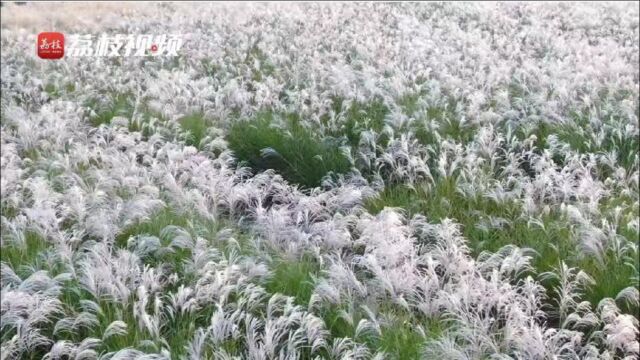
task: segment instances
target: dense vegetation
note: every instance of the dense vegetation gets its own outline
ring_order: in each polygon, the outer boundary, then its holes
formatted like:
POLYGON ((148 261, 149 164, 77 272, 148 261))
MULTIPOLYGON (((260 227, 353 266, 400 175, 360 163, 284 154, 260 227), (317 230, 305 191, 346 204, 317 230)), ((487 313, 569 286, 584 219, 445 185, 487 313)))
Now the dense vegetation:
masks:
POLYGON ((634 359, 638 356, 639 274, 639 33, 637 4, 317 3, 54 4, 30 3, 23 6, 2 3, 1 174, 0 359, 634 359), (66 34, 167 33, 188 34, 178 56, 40 59, 33 54, 34 34, 52 25, 66 34))

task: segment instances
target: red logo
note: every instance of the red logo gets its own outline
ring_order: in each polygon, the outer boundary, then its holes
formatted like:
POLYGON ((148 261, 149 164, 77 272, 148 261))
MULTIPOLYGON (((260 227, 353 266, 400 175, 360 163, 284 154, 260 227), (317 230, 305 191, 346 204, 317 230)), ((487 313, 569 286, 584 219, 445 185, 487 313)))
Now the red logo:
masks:
POLYGON ((40 58, 45 59, 61 59, 64 55, 64 34, 57 32, 43 32, 38 34, 37 45, 37 54, 40 58))

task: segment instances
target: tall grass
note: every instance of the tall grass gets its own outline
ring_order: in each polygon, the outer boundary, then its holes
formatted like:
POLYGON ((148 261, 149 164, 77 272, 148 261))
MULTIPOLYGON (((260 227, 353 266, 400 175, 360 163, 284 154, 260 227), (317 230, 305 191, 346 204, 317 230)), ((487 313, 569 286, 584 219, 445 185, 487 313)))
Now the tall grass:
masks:
POLYGON ((271 293, 281 293, 286 295, 295 297, 295 301, 300 305, 307 305, 310 299, 314 289, 314 278, 319 275, 320 267, 316 260, 310 256, 306 255, 298 260, 275 259, 271 265, 272 274, 265 285, 265 289, 271 293))
POLYGON ((328 175, 334 174, 347 173, 351 167, 350 162, 344 156, 338 146, 318 139, 311 130, 305 128, 296 116, 287 116, 276 123, 277 115, 271 112, 264 112, 252 119, 236 122, 231 125, 227 137, 230 148, 240 162, 246 164, 256 171, 263 171, 267 169, 273 169, 284 178, 290 182, 308 188, 320 186, 323 178, 328 175))
MULTIPOLYGON (((475 197, 467 197, 456 191, 454 178, 448 178, 437 183, 432 187, 419 185, 412 189, 402 185, 388 187, 376 197, 367 201, 366 208, 373 213, 378 213, 385 207, 396 207, 404 209, 409 215, 424 214, 430 222, 438 222, 446 218, 450 218, 461 224, 463 234, 468 241, 473 255, 477 256, 484 251, 496 252, 504 246, 511 244, 535 250, 536 254, 533 260, 534 270, 539 273, 553 270, 562 261, 573 267, 581 268, 596 281, 585 291, 585 298, 595 305, 605 297, 615 298, 622 289, 632 285, 631 280, 635 271, 626 258, 621 258, 608 251, 601 262, 577 249, 577 240, 567 219, 555 210, 541 217, 542 226, 530 223, 521 216, 521 205, 515 202, 497 203, 493 200, 479 196, 475 197), (492 219, 500 219, 500 224, 493 227, 478 226, 492 219)), ((620 230, 625 236, 634 236, 621 225, 620 230)))
POLYGON ((182 129, 186 132, 186 139, 185 144, 196 147, 196 148, 200 148, 201 142, 205 137, 207 132, 207 129, 210 125, 204 117, 202 113, 193 113, 195 114, 188 115, 178 120, 182 129))
POLYGON ((134 104, 135 100, 131 94, 125 93, 109 93, 100 97, 95 97, 88 100, 84 105, 92 111, 94 112, 88 116, 89 123, 93 126, 97 127, 103 124, 110 124, 112 119, 117 116, 122 116, 129 120, 132 118, 134 110, 134 104))

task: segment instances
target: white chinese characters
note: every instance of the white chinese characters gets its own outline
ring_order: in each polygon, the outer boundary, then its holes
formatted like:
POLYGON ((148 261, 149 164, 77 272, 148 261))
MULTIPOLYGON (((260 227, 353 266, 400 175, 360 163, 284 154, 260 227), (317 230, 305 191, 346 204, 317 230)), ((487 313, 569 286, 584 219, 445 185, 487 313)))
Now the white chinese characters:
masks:
POLYGON ((127 35, 121 34, 109 35, 104 33, 98 36, 88 34, 74 34, 69 37, 70 41, 68 48, 68 56, 77 57, 106 57, 129 56, 177 56, 183 44, 183 40, 181 35, 166 35, 168 34, 154 35, 143 34, 135 35, 127 35))
POLYGON ((46 49, 44 50, 51 49, 53 50, 62 49, 62 48, 60 40, 56 40, 49 42, 46 37, 41 40, 40 46, 40 49, 46 49))

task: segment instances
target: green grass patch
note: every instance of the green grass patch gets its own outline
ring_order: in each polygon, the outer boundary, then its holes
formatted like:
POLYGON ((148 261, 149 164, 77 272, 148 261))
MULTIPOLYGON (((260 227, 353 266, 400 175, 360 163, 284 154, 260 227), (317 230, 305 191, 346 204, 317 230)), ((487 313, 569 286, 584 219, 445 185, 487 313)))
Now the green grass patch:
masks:
MULTIPOLYGON (((473 255, 477 256, 483 251, 495 252, 505 245, 513 244, 517 246, 530 248, 538 252, 531 263, 538 272, 550 271, 562 261, 573 267, 582 269, 596 280, 596 284, 590 287, 584 297, 596 305, 602 298, 609 297, 615 298, 619 291, 630 285, 634 275, 634 269, 626 264, 624 259, 607 252, 601 263, 591 256, 583 255, 580 251, 568 220, 555 211, 541 217, 543 227, 535 224, 530 224, 524 219, 520 217, 521 209, 519 204, 510 202, 499 204, 490 199, 482 197, 468 198, 457 192, 452 178, 438 182, 432 189, 418 186, 413 190, 401 185, 386 188, 378 197, 368 201, 365 205, 371 213, 378 213, 385 207, 396 207, 404 209, 408 215, 424 214, 430 222, 438 222, 445 218, 451 218, 460 223, 463 236, 467 239, 473 255), (488 222, 490 216, 495 219, 500 218, 505 220, 501 226, 481 228, 478 224, 488 222)), ((621 226, 621 232, 627 231, 621 226)))
POLYGON ((400 106, 403 112, 404 113, 410 116, 414 115, 420 108, 420 100, 425 94, 424 90, 419 93, 409 94, 397 99, 396 103, 400 106))
MULTIPOLYGON (((186 349, 193 337, 197 328, 205 328, 211 324, 211 319, 216 310, 213 305, 209 305, 191 314, 185 313, 186 314, 178 313, 173 316, 167 316, 160 335, 166 339, 173 358, 180 358, 186 354, 186 349)), ((231 350, 227 347, 227 351, 231 350)))
POLYGON ((32 267, 36 269, 43 269, 45 266, 44 257, 45 253, 50 247, 50 245, 45 238, 33 231, 26 231, 24 234, 24 244, 13 243, 5 243, 0 252, 0 260, 9 265, 19 276, 28 276, 29 274, 22 271, 22 267, 32 267))
POLYGON ((228 257, 232 251, 239 251, 242 255, 254 254, 255 249, 249 235, 243 230, 234 226, 230 222, 221 220, 215 221, 193 214, 180 214, 175 212, 168 206, 151 215, 148 219, 131 225, 118 234, 115 240, 116 247, 133 250, 142 237, 155 237, 161 251, 151 251, 140 259, 146 264, 152 266, 170 265, 174 271, 187 277, 184 273, 185 260, 191 258, 191 250, 184 248, 171 247, 171 251, 165 251, 171 246, 173 230, 167 227, 174 226, 180 231, 184 231, 195 241, 196 237, 201 237, 209 241, 210 246, 215 247, 228 257), (234 229, 231 237, 236 241, 217 241, 218 232, 229 228, 234 229))
POLYGON ((344 98, 335 96, 331 98, 331 108, 336 116, 336 122, 332 123, 328 114, 323 115, 320 120, 322 125, 327 129, 327 136, 346 139, 346 144, 352 147, 357 147, 360 139, 360 133, 365 130, 372 130, 378 133, 381 132, 385 124, 385 118, 389 112, 389 108, 384 103, 381 99, 376 99, 367 103, 359 102, 347 102, 344 98))
POLYGON ((308 304, 315 287, 314 279, 319 275, 320 270, 320 266, 315 258, 305 255, 299 260, 275 259, 271 265, 272 276, 267 281, 264 288, 270 293, 279 293, 294 297, 297 304, 306 306, 308 304))
POLYGON ((359 144, 360 134, 363 130, 371 129, 377 132, 381 132, 385 124, 384 120, 389 111, 386 105, 380 100, 374 100, 373 102, 367 103, 354 102, 344 113, 345 120, 341 127, 341 131, 346 137, 349 144, 354 147, 359 144))
POLYGON ((385 207, 395 207, 404 209, 409 217, 415 214, 424 214, 431 222, 438 222, 446 218, 454 219, 462 225, 463 235, 473 242, 476 255, 485 250, 495 251, 505 245, 521 242, 517 239, 518 232, 526 231, 522 227, 510 228, 510 234, 503 234, 499 231, 486 231, 475 226, 490 216, 511 219, 517 218, 520 213, 520 207, 516 203, 498 204, 490 199, 480 196, 473 198, 468 198, 457 191, 454 178, 447 178, 438 182, 431 188, 417 185, 414 190, 403 185, 397 185, 388 187, 376 197, 369 200, 365 203, 365 207, 372 213, 378 213, 385 207))
POLYGON ((385 352, 389 359, 403 360, 408 359, 422 359, 422 355, 426 343, 428 339, 435 339, 440 336, 444 328, 444 324, 436 320, 425 320, 420 322, 416 322, 414 317, 404 316, 399 316, 390 323, 382 327, 382 333, 376 344, 378 349, 385 352), (423 334, 417 330, 416 325, 421 323, 424 333, 423 334))
MULTIPOLYGON (((592 258, 587 258, 577 262, 577 264, 570 264, 583 270, 593 278, 594 282, 585 290, 585 299, 596 305, 604 298, 609 297, 615 299, 618 293, 625 288, 636 285, 633 280, 638 274, 636 269, 640 269, 637 255, 634 260, 635 269, 626 262, 626 259, 617 257, 613 252, 609 251, 605 253, 602 263, 592 258)), ((624 309, 632 313, 638 313, 630 309, 624 309)))
POLYGON ((75 85, 72 83, 68 83, 62 87, 60 87, 53 83, 49 83, 45 85, 44 90, 49 96, 51 99, 55 99, 59 98, 65 94, 69 94, 75 91, 75 85))
MULTIPOLYGON (((595 282, 587 292, 588 299, 593 302, 603 298, 617 293, 628 286, 638 286, 638 279, 640 279, 640 260, 637 250, 628 249, 622 254, 615 254, 611 249, 603 255, 602 261, 595 261, 595 259, 585 259, 585 264, 581 265, 586 269, 596 269, 587 272, 594 278, 595 282)), ((620 193, 616 191, 600 203, 600 213, 605 215, 611 224, 616 226, 617 235, 625 239, 631 244, 637 244, 639 234, 634 230, 628 227, 629 222, 640 217, 640 209, 631 195, 620 193), (620 211, 620 217, 615 216, 616 211, 620 211)), ((623 306, 628 313, 638 314, 638 309, 633 309, 627 306, 623 306)))
MULTIPOLYGON (((168 206, 152 214, 148 219, 129 226, 116 237, 116 246, 125 247, 129 245, 129 238, 136 236, 154 236, 159 238, 161 246, 166 248, 173 239, 165 234, 166 226, 176 226, 188 232, 195 241, 197 235, 209 240, 212 247, 216 247, 228 256, 231 251, 237 247, 230 242, 216 243, 216 234, 226 226, 227 222, 216 222, 191 214, 180 214, 173 211, 168 206)), ((59 339, 78 341, 87 337, 101 337, 107 326, 116 320, 121 320, 128 324, 127 335, 116 336, 105 341, 100 349, 106 352, 115 351, 128 347, 132 347, 142 351, 158 351, 156 349, 143 346, 144 342, 155 341, 148 331, 137 328, 138 321, 133 317, 133 303, 136 293, 125 307, 107 300, 98 301, 103 312, 99 316, 99 326, 94 329, 80 330, 74 334, 61 334, 59 339)), ((215 311, 212 303, 194 313, 164 313, 160 336, 166 339, 173 357, 179 357, 185 354, 185 347, 192 339, 196 329, 208 326, 215 311)), ((191 257, 191 251, 187 249, 175 249, 169 252, 157 252, 141 258, 144 264, 159 268, 169 269, 180 275, 180 283, 169 285, 164 289, 163 302, 167 303, 171 292, 177 291, 180 284, 192 286, 198 279, 184 270, 185 260, 191 257)), ((81 308, 80 299, 92 299, 91 295, 77 284, 65 286, 62 299, 68 312, 78 312, 81 308)), ((242 254, 249 251, 249 238, 239 229, 232 234, 242 254)), ((243 344, 231 342, 220 345, 232 353, 237 353, 243 344)), ((152 310, 153 298, 150 298, 147 312, 152 310)))
POLYGON ((410 359, 420 359, 427 341, 438 338, 447 326, 445 322, 437 318, 430 319, 418 314, 410 313, 393 305, 384 303, 374 312, 380 325, 380 334, 373 330, 368 330, 356 335, 356 328, 362 319, 370 320, 363 308, 357 306, 353 303, 325 306, 321 311, 321 315, 333 339, 349 337, 365 345, 373 352, 383 351, 386 355, 385 359, 395 359, 399 360, 410 359), (345 310, 350 318, 346 320, 341 310, 345 310), (422 327, 422 332, 418 330, 418 326, 422 327))
POLYGON ((398 99, 398 104, 402 108, 403 112, 411 116, 415 116, 420 109, 424 118, 418 116, 415 122, 411 122, 411 129, 399 129, 405 131, 411 130, 419 142, 424 145, 428 145, 437 148, 443 138, 466 144, 473 140, 477 127, 467 122, 462 122, 462 115, 458 110, 458 106, 459 100, 451 96, 448 96, 438 103, 420 104, 420 99, 427 94, 423 90, 421 93, 408 95, 398 99))
POLYGON ((176 213, 168 207, 166 207, 149 216, 151 217, 144 221, 137 222, 137 223, 126 228, 116 236, 116 240, 115 243, 117 247, 125 248, 130 237, 132 236, 146 234, 148 235, 159 236, 162 230, 166 227, 170 225, 178 226, 183 228, 189 226, 189 220, 187 216, 176 213))
MULTIPOLYGON (((251 66, 252 74, 252 81, 258 82, 263 81, 264 77, 271 76, 275 74, 276 68, 272 62, 267 58, 266 54, 262 51, 258 45, 259 41, 256 41, 249 50, 246 55, 244 61, 245 64, 251 66), (254 65, 257 61, 258 66, 257 69, 254 65)), ((208 70, 212 68, 209 66, 204 68, 208 70)), ((249 89, 253 91, 255 89, 249 89)))
POLYGON ((209 125, 208 121, 204 117, 202 113, 195 113, 179 119, 179 123, 182 129, 186 133, 186 137, 185 144, 188 145, 193 146, 200 149, 201 142, 207 134, 207 129, 209 125))
POLYGON ((85 103, 85 106, 91 109, 95 112, 95 115, 89 117, 89 122, 92 126, 97 127, 103 124, 109 124, 114 117, 121 116, 131 120, 134 110, 134 100, 132 94, 107 94, 102 98, 93 98, 85 103))
POLYGON ((450 111, 446 109, 436 108, 431 108, 427 111, 435 113, 432 118, 430 114, 429 119, 438 118, 442 118, 443 120, 429 123, 432 125, 437 124, 437 126, 429 127, 427 122, 421 121, 417 122, 414 128, 414 133, 416 138, 421 144, 438 148, 442 138, 456 141, 457 143, 466 144, 472 141, 477 131, 477 127, 467 123, 462 123, 460 119, 452 115, 448 116, 443 115, 450 111))
MULTIPOLYGON (((70 332, 62 329, 50 337, 56 341, 63 340, 79 342, 88 337, 102 339, 106 329, 115 321, 123 321, 126 325, 126 334, 112 336, 104 340, 97 351, 114 352, 126 348, 133 348, 143 351, 157 351, 153 349, 147 349, 142 344, 146 341, 154 341, 153 336, 145 329, 139 329, 137 320, 134 316, 135 293, 131 295, 126 304, 109 300, 97 300, 87 291, 83 289, 76 279, 66 283, 60 297, 67 315, 78 314, 83 311, 82 300, 89 300, 98 304, 100 311, 96 314, 98 322, 95 327, 76 327, 70 332)), ((162 326, 161 331, 161 336, 169 338, 166 333, 170 331, 186 341, 190 338, 188 326, 177 326, 169 328, 162 326)), ((151 311, 153 302, 152 296, 146 311, 151 311)))
MULTIPOLYGON (((127 334, 113 336, 105 340, 101 346, 104 351, 116 351, 128 347, 137 348, 140 342, 144 340, 152 340, 150 334, 146 331, 139 329, 137 325, 137 321, 133 315, 133 297, 124 307, 122 303, 116 303, 109 301, 102 300, 97 302, 100 307, 101 312, 97 314, 99 325, 95 328, 78 328, 74 329, 73 333, 62 331, 55 335, 56 340, 66 339, 67 340, 80 341, 85 338, 90 337, 102 338, 104 331, 112 322, 117 320, 124 321, 127 325, 127 334)), ((96 301, 90 294, 78 286, 66 286, 62 298, 63 303, 69 314, 76 313, 82 311, 81 300, 89 300, 96 301)))
POLYGON ((20 209, 14 206, 7 201, 2 200, 0 203, 0 216, 2 216, 6 218, 7 219, 12 219, 16 217, 20 212, 20 209))
POLYGON ((130 132, 140 132, 143 140, 147 141, 152 135, 158 135, 168 142, 184 141, 188 145, 194 145, 200 149, 199 144, 206 134, 209 124, 202 118, 202 114, 198 112, 186 116, 175 121, 170 120, 160 111, 151 108, 149 98, 141 98, 137 106, 136 116, 129 119, 128 128, 130 132))
MULTIPOLYGON (((151 216, 148 220, 140 222, 128 228, 116 237, 116 245, 120 247, 126 247, 131 248, 136 242, 141 240, 141 237, 153 237, 157 238, 158 246, 164 249, 170 246, 172 239, 166 237, 163 231, 169 226, 175 226, 188 231, 192 229, 194 218, 190 219, 188 215, 175 213, 170 208, 166 207, 151 216)), ((188 259, 191 255, 191 251, 188 249, 177 248, 170 251, 154 251, 142 256, 142 261, 151 266, 159 266, 163 264, 170 265, 175 272, 183 273, 184 260, 188 259)), ((215 224, 206 224, 212 228, 217 228, 215 224)), ((195 239, 194 234, 190 232, 190 236, 195 239)))
POLYGON ((202 69, 199 73, 206 77, 214 77, 221 69, 221 67, 215 63, 210 59, 204 59, 201 60, 200 64, 202 69))
MULTIPOLYGON (((518 139, 523 140, 532 135, 536 136, 535 145, 538 153, 549 146, 548 139, 551 134, 556 135, 559 141, 568 145, 574 151, 580 154, 587 154, 592 153, 596 154, 616 152, 616 159, 618 164, 629 170, 634 166, 640 145, 640 136, 629 136, 624 129, 625 119, 614 113, 592 110, 585 110, 581 111, 573 111, 570 116, 570 121, 563 123, 550 123, 546 121, 539 121, 535 123, 527 123, 523 125, 515 125, 511 130, 518 139), (595 127, 589 119, 592 115, 603 120, 601 126, 595 127), (594 140, 594 134, 603 132, 604 136, 599 144, 594 140)), ((598 168, 600 178, 605 179, 609 174, 609 169, 598 168)), ((554 154, 554 159, 559 165, 563 164, 560 154, 554 154)), ((505 132, 513 124, 506 124, 505 132)))
POLYGON ((40 151, 36 148, 30 148, 20 151, 20 155, 25 159, 29 159, 34 162, 40 159, 41 157, 40 151))
POLYGON ((268 112, 257 115, 255 119, 248 121, 237 121, 232 124, 227 136, 228 145, 239 161, 246 164, 256 171, 261 171, 272 168, 290 182, 309 188, 320 186, 323 178, 329 174, 346 173, 351 169, 351 165, 341 152, 338 146, 317 139, 310 130, 302 126, 299 119, 295 116, 287 116, 276 124, 276 114, 268 112))

